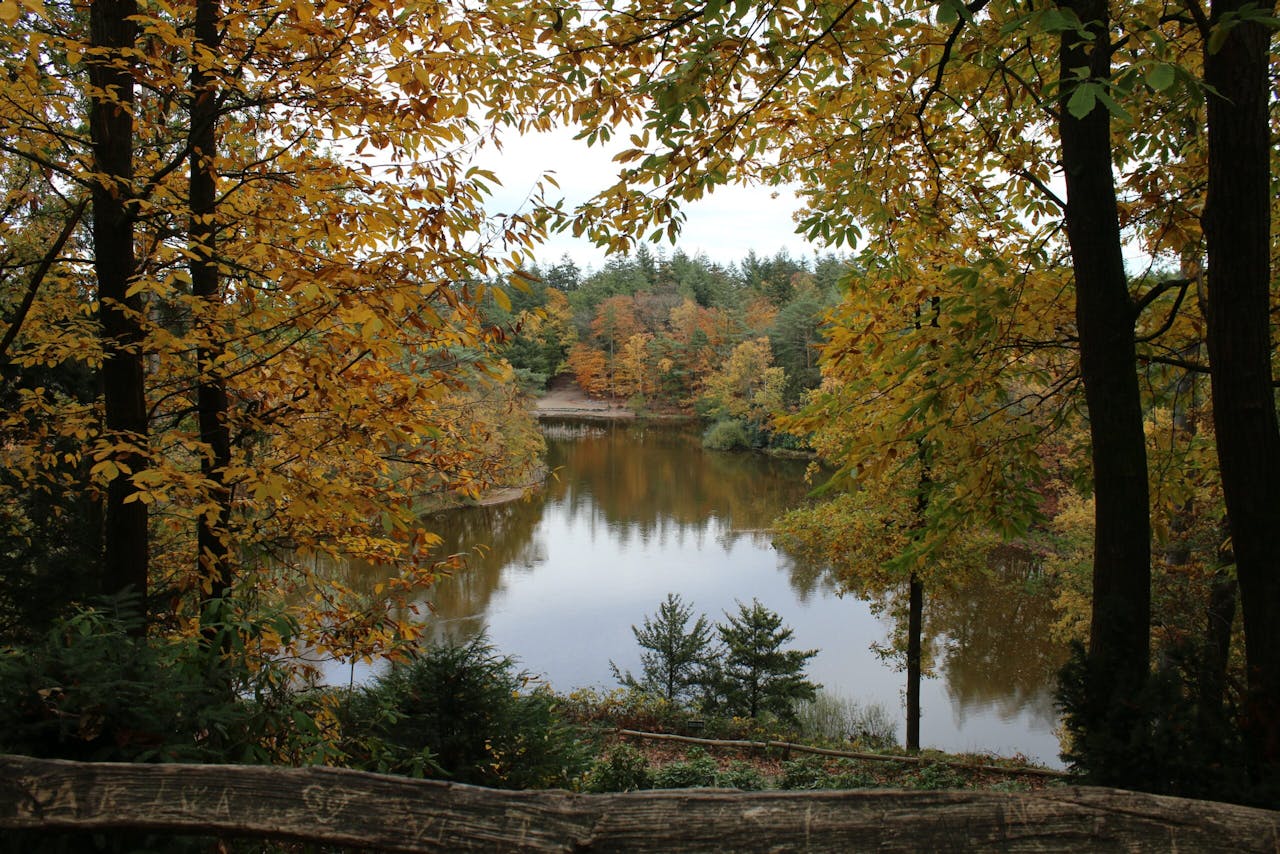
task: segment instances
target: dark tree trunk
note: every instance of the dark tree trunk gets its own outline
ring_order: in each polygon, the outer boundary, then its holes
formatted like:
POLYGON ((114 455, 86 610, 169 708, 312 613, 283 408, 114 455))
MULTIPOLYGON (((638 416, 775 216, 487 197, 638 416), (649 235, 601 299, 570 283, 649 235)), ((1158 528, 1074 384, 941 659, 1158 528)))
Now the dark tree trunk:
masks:
MULTIPOLYGON (((922 646, 924 585, 918 574, 914 570, 909 574, 908 591, 908 632, 906 658, 907 679, 906 702, 906 750, 916 751, 920 749, 922 646)), ((932 477, 928 447, 921 439, 916 441, 916 452, 921 468, 915 512, 914 528, 923 529, 927 523, 932 477)), ((930 317, 928 326, 936 330, 940 325, 941 298, 936 295, 929 300, 930 317)), ((917 305, 915 315, 915 329, 922 329, 922 307, 917 305)))
MULTIPOLYGON (((1203 217, 1208 263, 1208 335, 1214 416, 1220 471, 1237 569, 1245 634, 1248 689, 1245 726, 1254 741, 1253 751, 1275 776, 1280 765, 1280 550, 1276 540, 1280 527, 1280 427, 1277 423, 1271 370, 1270 305, 1270 225, 1271 183, 1268 70, 1271 31, 1267 25, 1246 22, 1233 25, 1218 51, 1205 50, 1205 81, 1209 85, 1208 108, 1209 171, 1206 207, 1203 217)), ((1210 19, 1215 25, 1228 14, 1256 4, 1245 0, 1214 0, 1210 19)), ((1274 4, 1263 3, 1264 13, 1274 4)))
POLYGON ((1226 570, 1231 562, 1228 554, 1225 561, 1217 569, 1211 586, 1206 618, 1206 630, 1202 655, 1199 692, 1200 698, 1198 711, 1203 743, 1209 744, 1221 741, 1226 729, 1225 700, 1232 628, 1235 617, 1238 581, 1226 570))
MULTIPOLYGON (((190 209, 189 243, 192 256, 190 267, 193 294, 197 299, 200 320, 196 323, 198 372, 197 407, 201 442, 206 446, 200 467, 218 511, 200 514, 197 524, 198 576, 209 581, 210 594, 204 610, 206 633, 211 640, 219 635, 224 618, 221 607, 232 580, 227 532, 231 495, 225 479, 231 453, 228 419, 228 398, 218 361, 223 352, 222 333, 218 323, 218 309, 222 301, 217 250, 217 207, 215 159, 217 152, 217 85, 207 65, 217 55, 220 11, 218 0, 197 0, 195 23, 195 47, 191 76, 189 201, 190 209)), ((223 643, 231 641, 223 632, 223 643)))
POLYGON ((1126 744, 1137 697, 1147 679, 1150 654, 1150 527, 1146 451, 1134 339, 1135 312, 1128 293, 1114 185, 1109 113, 1100 100, 1084 118, 1073 117, 1066 105, 1076 88, 1072 81, 1076 69, 1088 68, 1090 80, 1108 80, 1110 73, 1109 9, 1106 0, 1073 0, 1059 5, 1075 12, 1094 38, 1086 42, 1077 32, 1064 33, 1060 54, 1061 91, 1059 129, 1067 194, 1066 226, 1072 253, 1082 376, 1089 415, 1094 480, 1095 526, 1092 613, 1088 659, 1087 716, 1093 726, 1111 729, 1112 736, 1126 744))
POLYGON ((923 584, 915 572, 911 572, 909 584, 909 606, 908 623, 906 715, 906 750, 917 752, 920 748, 920 731, 921 711, 920 700, 922 645, 923 584))
POLYGON ((135 272, 134 217, 131 202, 133 171, 133 118, 134 84, 130 57, 124 52, 134 47, 137 26, 129 18, 137 12, 134 0, 95 0, 90 7, 90 38, 97 52, 87 61, 93 92, 90 108, 90 125, 96 180, 92 191, 94 262, 104 349, 102 381, 106 431, 111 442, 128 445, 111 456, 123 469, 110 483, 105 506, 103 591, 111 595, 131 591, 140 596, 144 614, 148 572, 148 511, 145 502, 129 499, 136 492, 128 473, 137 473, 147 466, 147 424, 142 347, 143 341, 141 297, 126 295, 135 272))

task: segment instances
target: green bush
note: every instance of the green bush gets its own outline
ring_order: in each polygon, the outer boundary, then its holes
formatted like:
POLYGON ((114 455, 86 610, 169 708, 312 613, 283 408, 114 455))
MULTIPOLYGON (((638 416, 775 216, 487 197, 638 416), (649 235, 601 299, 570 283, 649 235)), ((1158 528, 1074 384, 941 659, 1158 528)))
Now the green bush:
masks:
POLYGON ((828 777, 825 767, 825 763, 815 757, 807 756, 787 761, 782 764, 782 774, 777 781, 778 788, 788 790, 808 790, 826 788, 824 784, 828 777))
POLYGON ((88 608, 57 624, 42 640, 30 646, 0 650, 0 750, 35 756, 91 761, 188 761, 225 762, 320 761, 325 753, 313 715, 320 711, 317 697, 290 692, 287 674, 269 667, 249 674, 213 657, 200 638, 142 639, 131 633, 131 620, 88 608))
POLYGON ((1069 745, 1062 757, 1088 783, 1187 797, 1236 802, 1274 808, 1280 805, 1280 782, 1251 778, 1249 771, 1255 760, 1230 703, 1208 702, 1202 695, 1200 649, 1172 645, 1161 652, 1170 666, 1153 671, 1128 703, 1116 703, 1093 687, 1108 681, 1091 672, 1093 667, 1082 644, 1076 642, 1059 675, 1057 700, 1069 745))
POLYGON ((583 747, 557 711, 557 697, 547 689, 526 690, 528 675, 516 671, 513 658, 499 655, 483 636, 465 645, 431 647, 404 664, 396 664, 371 685, 356 692, 341 711, 346 748, 354 765, 381 772, 448 778, 456 781, 501 788, 565 787, 587 765, 583 747))
POLYGON ((807 756, 783 763, 783 772, 777 783, 779 788, 793 790, 849 789, 863 788, 875 785, 875 779, 855 761, 847 759, 840 759, 833 762, 814 756, 807 756))
POLYGON ((654 732, 688 732, 695 715, 689 709, 640 688, 620 688, 605 692, 590 688, 576 690, 560 698, 560 710, 565 718, 580 725, 601 729, 630 729, 654 732))
POLYGON ((754 791, 766 788, 766 780, 755 768, 748 763, 740 761, 734 761, 716 776, 716 785, 720 787, 740 789, 746 791, 754 791))
POLYGON ((707 449, 721 451, 748 449, 752 447, 751 437, 745 424, 739 420, 721 420, 712 424, 704 433, 701 444, 707 449))
POLYGON ((932 790, 966 788, 966 779, 954 769, 942 763, 933 762, 923 766, 917 771, 905 776, 903 782, 906 787, 924 790, 932 790))
POLYGON ((628 745, 617 745, 596 761, 586 776, 583 789, 589 792, 623 792, 650 788, 652 784, 652 777, 646 757, 637 749, 628 745))
POLYGON ((539 394, 545 391, 550 378, 548 373, 531 370, 527 368, 516 367, 513 372, 515 381, 524 393, 534 395, 539 394))
POLYGON ((716 761, 700 748, 694 747, 687 751, 684 760, 671 763, 658 769, 653 776, 653 787, 659 789, 676 789, 706 787, 714 787, 718 785, 719 776, 716 761))

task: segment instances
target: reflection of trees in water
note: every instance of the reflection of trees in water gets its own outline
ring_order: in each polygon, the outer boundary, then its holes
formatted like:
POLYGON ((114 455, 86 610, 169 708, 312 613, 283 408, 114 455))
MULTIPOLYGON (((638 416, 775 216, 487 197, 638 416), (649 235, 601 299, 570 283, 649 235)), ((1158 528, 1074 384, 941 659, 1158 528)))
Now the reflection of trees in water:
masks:
POLYGON ((666 542, 688 536, 705 537, 716 522, 726 532, 721 545, 727 548, 740 534, 768 527, 781 510, 802 500, 808 488, 803 480, 805 463, 748 454, 705 452, 696 429, 679 424, 620 422, 577 432, 568 440, 560 438, 567 428, 554 423, 548 427, 548 466, 560 476, 549 488, 550 499, 564 501, 572 518, 593 514, 625 541, 633 535, 645 542, 666 542))
POLYGON ((442 645, 459 646, 464 645, 478 636, 487 629, 483 612, 472 615, 452 618, 445 618, 439 615, 425 621, 426 628, 423 637, 424 642, 431 645, 442 645))
POLYGON ((1029 560, 997 561, 988 573, 980 574, 959 587, 934 597, 927 612, 930 633, 945 636, 943 659, 949 694, 959 715, 994 708, 1004 720, 1024 712, 1030 713, 1036 721, 1051 727, 1058 717, 1053 704, 1053 687, 1056 672, 1065 661, 1066 649, 1049 638, 1049 628, 1054 618, 1051 597, 1046 593, 1029 560))
POLYGON ((789 584, 800 602, 807 603, 815 594, 824 595, 843 594, 842 588, 830 565, 794 554, 778 547, 779 563, 787 573, 789 584))
MULTIPOLYGON (((466 566, 438 581, 422 598, 433 603, 435 616, 426 620, 432 639, 465 640, 483 630, 485 611, 503 585, 504 572, 530 570, 546 559, 546 546, 534 537, 547 502, 563 502, 569 515, 593 533, 607 533, 624 544, 655 542, 706 549, 710 539, 727 551, 741 537, 751 537, 759 546, 769 543, 765 530, 780 512, 805 498, 804 462, 773 459, 756 454, 729 454, 703 451, 698 428, 682 423, 547 421, 546 425, 548 479, 542 492, 529 499, 498 505, 455 509, 434 514, 426 526, 443 537, 437 555, 466 554, 466 566)), ((373 566, 349 565, 343 568, 353 586, 370 590, 386 573, 373 566)))
MULTIPOLYGON (((1052 598, 1043 588, 1035 558, 1008 546, 994 550, 988 570, 951 587, 937 584, 927 597, 923 643, 926 669, 944 672, 948 691, 958 715, 992 709, 1005 721, 1027 711, 1037 722, 1050 728, 1058 718, 1052 699, 1056 673, 1066 659, 1066 650, 1050 638, 1049 628, 1054 618, 1052 598)), ((817 595, 839 594, 843 588, 829 566, 780 551, 793 590, 802 602, 817 595)), ((858 591, 843 591, 870 603, 874 612, 891 618, 890 636, 875 648, 898 658, 905 647, 907 617, 906 586, 874 595, 858 591)))
MULTIPOLYGON (((544 497, 536 494, 528 498, 496 505, 460 508, 438 512, 426 520, 428 528, 442 537, 442 543, 434 553, 438 559, 461 554, 465 559, 464 566, 440 578, 417 599, 418 618, 427 624, 427 636, 433 640, 466 641, 484 629, 484 615, 493 596, 501 589, 504 571, 529 571, 546 558, 546 547, 535 540, 533 534, 543 514, 544 497), (434 612, 434 617, 427 617, 428 607, 434 612)), ((362 562, 315 557, 317 577, 334 579, 355 593, 371 600, 376 596, 375 587, 389 577, 386 568, 362 562)), ((397 608, 392 614, 399 619, 408 619, 413 616, 397 608)))
MULTIPOLYGON (((481 617, 493 597, 502 587, 503 570, 529 571, 546 558, 546 547, 532 536, 543 515, 544 499, 541 495, 496 505, 455 509, 436 514, 431 519, 431 526, 443 539, 440 555, 462 554, 466 556, 466 566, 437 582, 428 595, 434 606, 437 617, 432 623, 470 618, 482 623, 481 617)), ((473 636, 475 632, 468 629, 461 638, 473 636)))

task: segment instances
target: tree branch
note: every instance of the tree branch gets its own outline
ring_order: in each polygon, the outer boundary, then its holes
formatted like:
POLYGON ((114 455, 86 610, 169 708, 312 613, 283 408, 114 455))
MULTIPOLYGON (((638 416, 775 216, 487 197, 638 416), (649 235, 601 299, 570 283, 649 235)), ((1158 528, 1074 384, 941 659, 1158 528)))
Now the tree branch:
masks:
MULTIPOLYGON (((968 20, 965 16, 960 16, 948 36, 943 48, 943 52, 938 64, 933 82, 929 88, 922 97, 920 105, 916 112, 916 119, 922 121, 930 99, 939 91, 955 42, 968 20)), ((976 14, 986 6, 989 0, 974 0, 965 6, 966 10, 972 15, 976 14)))
POLYGON ((53 244, 47 250, 28 281, 26 292, 0 344, 0 365, 7 361, 7 352, 17 336, 33 303, 38 290, 79 222, 89 200, 86 196, 74 208, 53 244))

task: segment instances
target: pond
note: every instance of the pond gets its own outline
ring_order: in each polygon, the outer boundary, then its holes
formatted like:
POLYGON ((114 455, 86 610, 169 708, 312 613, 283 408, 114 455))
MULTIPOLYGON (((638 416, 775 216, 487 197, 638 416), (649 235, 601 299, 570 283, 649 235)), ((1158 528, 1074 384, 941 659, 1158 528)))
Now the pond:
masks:
MULTIPOLYGON (((431 634, 461 640, 484 630, 497 648, 562 692, 581 687, 614 688, 610 665, 639 672, 639 651, 630 628, 655 611, 668 592, 676 593, 714 622, 754 598, 781 615, 794 632, 794 647, 821 650, 808 667, 808 677, 838 695, 883 706, 898 719, 898 739, 904 737, 904 674, 872 648, 888 645, 894 630, 893 610, 838 594, 829 574, 775 549, 766 530, 781 511, 805 500, 804 463, 750 454, 703 451, 695 427, 664 422, 544 421, 550 477, 544 491, 519 502, 449 511, 432 518, 432 528, 445 537, 444 553, 471 553, 468 567, 429 591, 431 634)), ((1046 639, 1052 612, 1021 569, 1009 567, 946 598, 926 599, 926 632, 934 651, 934 675, 922 685, 922 745, 951 751, 990 750, 1007 756, 1016 753, 1057 766, 1056 716, 1052 701, 1052 678, 1064 652, 1046 639)))

